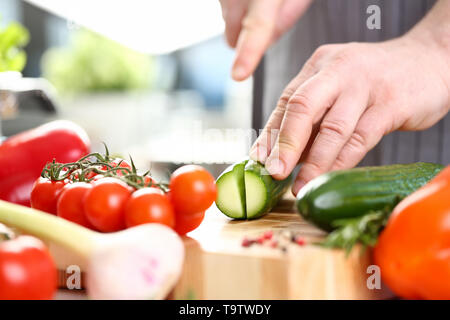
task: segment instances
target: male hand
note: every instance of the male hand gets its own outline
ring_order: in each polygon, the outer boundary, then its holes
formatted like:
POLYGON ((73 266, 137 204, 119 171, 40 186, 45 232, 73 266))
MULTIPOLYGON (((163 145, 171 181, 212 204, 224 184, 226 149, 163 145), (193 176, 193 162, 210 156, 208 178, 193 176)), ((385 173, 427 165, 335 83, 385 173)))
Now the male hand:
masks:
POLYGON ((379 43, 355 43, 326 45, 318 48, 299 73, 285 89, 263 132, 252 147, 250 157, 265 164, 268 171, 277 179, 282 179, 288 176, 300 159, 304 161, 293 187, 294 195, 308 181, 327 171, 354 167, 380 140, 383 136, 395 130, 423 130, 433 125, 447 113, 450 107, 449 90, 450 61, 449 46, 444 49, 433 36, 427 33, 422 34, 415 32, 390 41, 379 43))
POLYGON ((312 0, 220 0, 223 16, 226 26, 225 34, 228 42, 231 47, 236 48, 236 55, 232 70, 232 77, 238 81, 246 79, 253 73, 267 48, 292 26, 307 8, 312 0))

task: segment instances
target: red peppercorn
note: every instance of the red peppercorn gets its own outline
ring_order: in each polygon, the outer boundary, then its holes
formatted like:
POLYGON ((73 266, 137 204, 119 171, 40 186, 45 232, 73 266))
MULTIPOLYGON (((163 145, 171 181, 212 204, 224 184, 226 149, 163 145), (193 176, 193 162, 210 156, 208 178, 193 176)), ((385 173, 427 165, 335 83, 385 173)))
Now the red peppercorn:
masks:
POLYGON ((278 244, 279 243, 275 240, 274 240, 270 242, 270 247, 273 248, 277 248, 278 244))
POLYGON ((273 233, 270 229, 269 231, 264 232, 263 236, 264 238, 264 239, 268 240, 272 239, 273 233))
POLYGON ((299 236, 297 238, 296 236, 295 243, 298 245, 302 246, 306 244, 306 242, 304 238, 299 236))
POLYGON ((243 247, 247 247, 251 246, 254 242, 255 241, 247 238, 244 238, 241 244, 243 247))

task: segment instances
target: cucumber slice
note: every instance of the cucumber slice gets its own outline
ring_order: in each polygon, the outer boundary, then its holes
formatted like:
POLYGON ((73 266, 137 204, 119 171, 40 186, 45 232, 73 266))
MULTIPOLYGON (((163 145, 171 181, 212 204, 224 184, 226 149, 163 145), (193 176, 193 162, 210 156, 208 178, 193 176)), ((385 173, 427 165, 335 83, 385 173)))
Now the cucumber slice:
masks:
POLYGON ((271 209, 275 206, 286 191, 291 183, 292 174, 283 180, 275 180, 269 173, 261 163, 251 160, 246 163, 244 178, 246 197, 246 215, 247 219, 254 219, 262 216, 271 211, 271 209))
POLYGON ((282 181, 274 180, 261 163, 246 159, 231 166, 225 170, 216 182, 218 193, 216 204, 220 211, 229 217, 236 219, 254 219, 262 216, 271 210, 286 191, 291 181, 291 176, 282 181))
POLYGON ((246 219, 246 203, 244 180, 244 169, 248 160, 244 160, 229 167, 220 175, 216 182, 218 192, 216 202, 217 206, 221 212, 230 217, 236 219, 246 219))
POLYGON ((263 212, 266 205, 268 196, 265 183, 264 182, 259 175, 254 172, 250 171, 246 171, 244 175, 246 201, 246 216, 248 219, 257 218, 261 212, 263 212))

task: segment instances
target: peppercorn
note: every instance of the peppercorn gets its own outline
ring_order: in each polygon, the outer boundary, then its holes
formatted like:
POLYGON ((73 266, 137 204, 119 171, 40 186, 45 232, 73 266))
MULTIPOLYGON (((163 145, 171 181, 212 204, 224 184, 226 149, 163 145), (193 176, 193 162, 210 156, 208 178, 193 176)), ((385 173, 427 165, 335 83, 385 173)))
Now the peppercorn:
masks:
POLYGON ((295 243, 298 245, 302 246, 306 244, 306 242, 304 238, 299 236, 297 236, 295 240, 295 243))
POLYGON ((273 233, 270 229, 269 231, 264 232, 263 236, 264 238, 264 239, 268 240, 272 239, 273 233))
POLYGON ((254 242, 254 240, 246 238, 244 238, 241 244, 244 247, 250 247, 254 242))

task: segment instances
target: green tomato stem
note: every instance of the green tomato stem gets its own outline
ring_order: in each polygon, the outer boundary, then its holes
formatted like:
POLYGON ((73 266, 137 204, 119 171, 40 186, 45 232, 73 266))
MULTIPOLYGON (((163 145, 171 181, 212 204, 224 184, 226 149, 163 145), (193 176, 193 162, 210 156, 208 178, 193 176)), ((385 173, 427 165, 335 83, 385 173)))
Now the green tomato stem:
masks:
POLYGON ((96 244, 96 239, 99 235, 98 233, 56 216, 34 209, 0 200, 0 222, 12 227, 14 227, 43 239, 59 244, 79 255, 84 258, 88 258, 91 254, 96 244))

